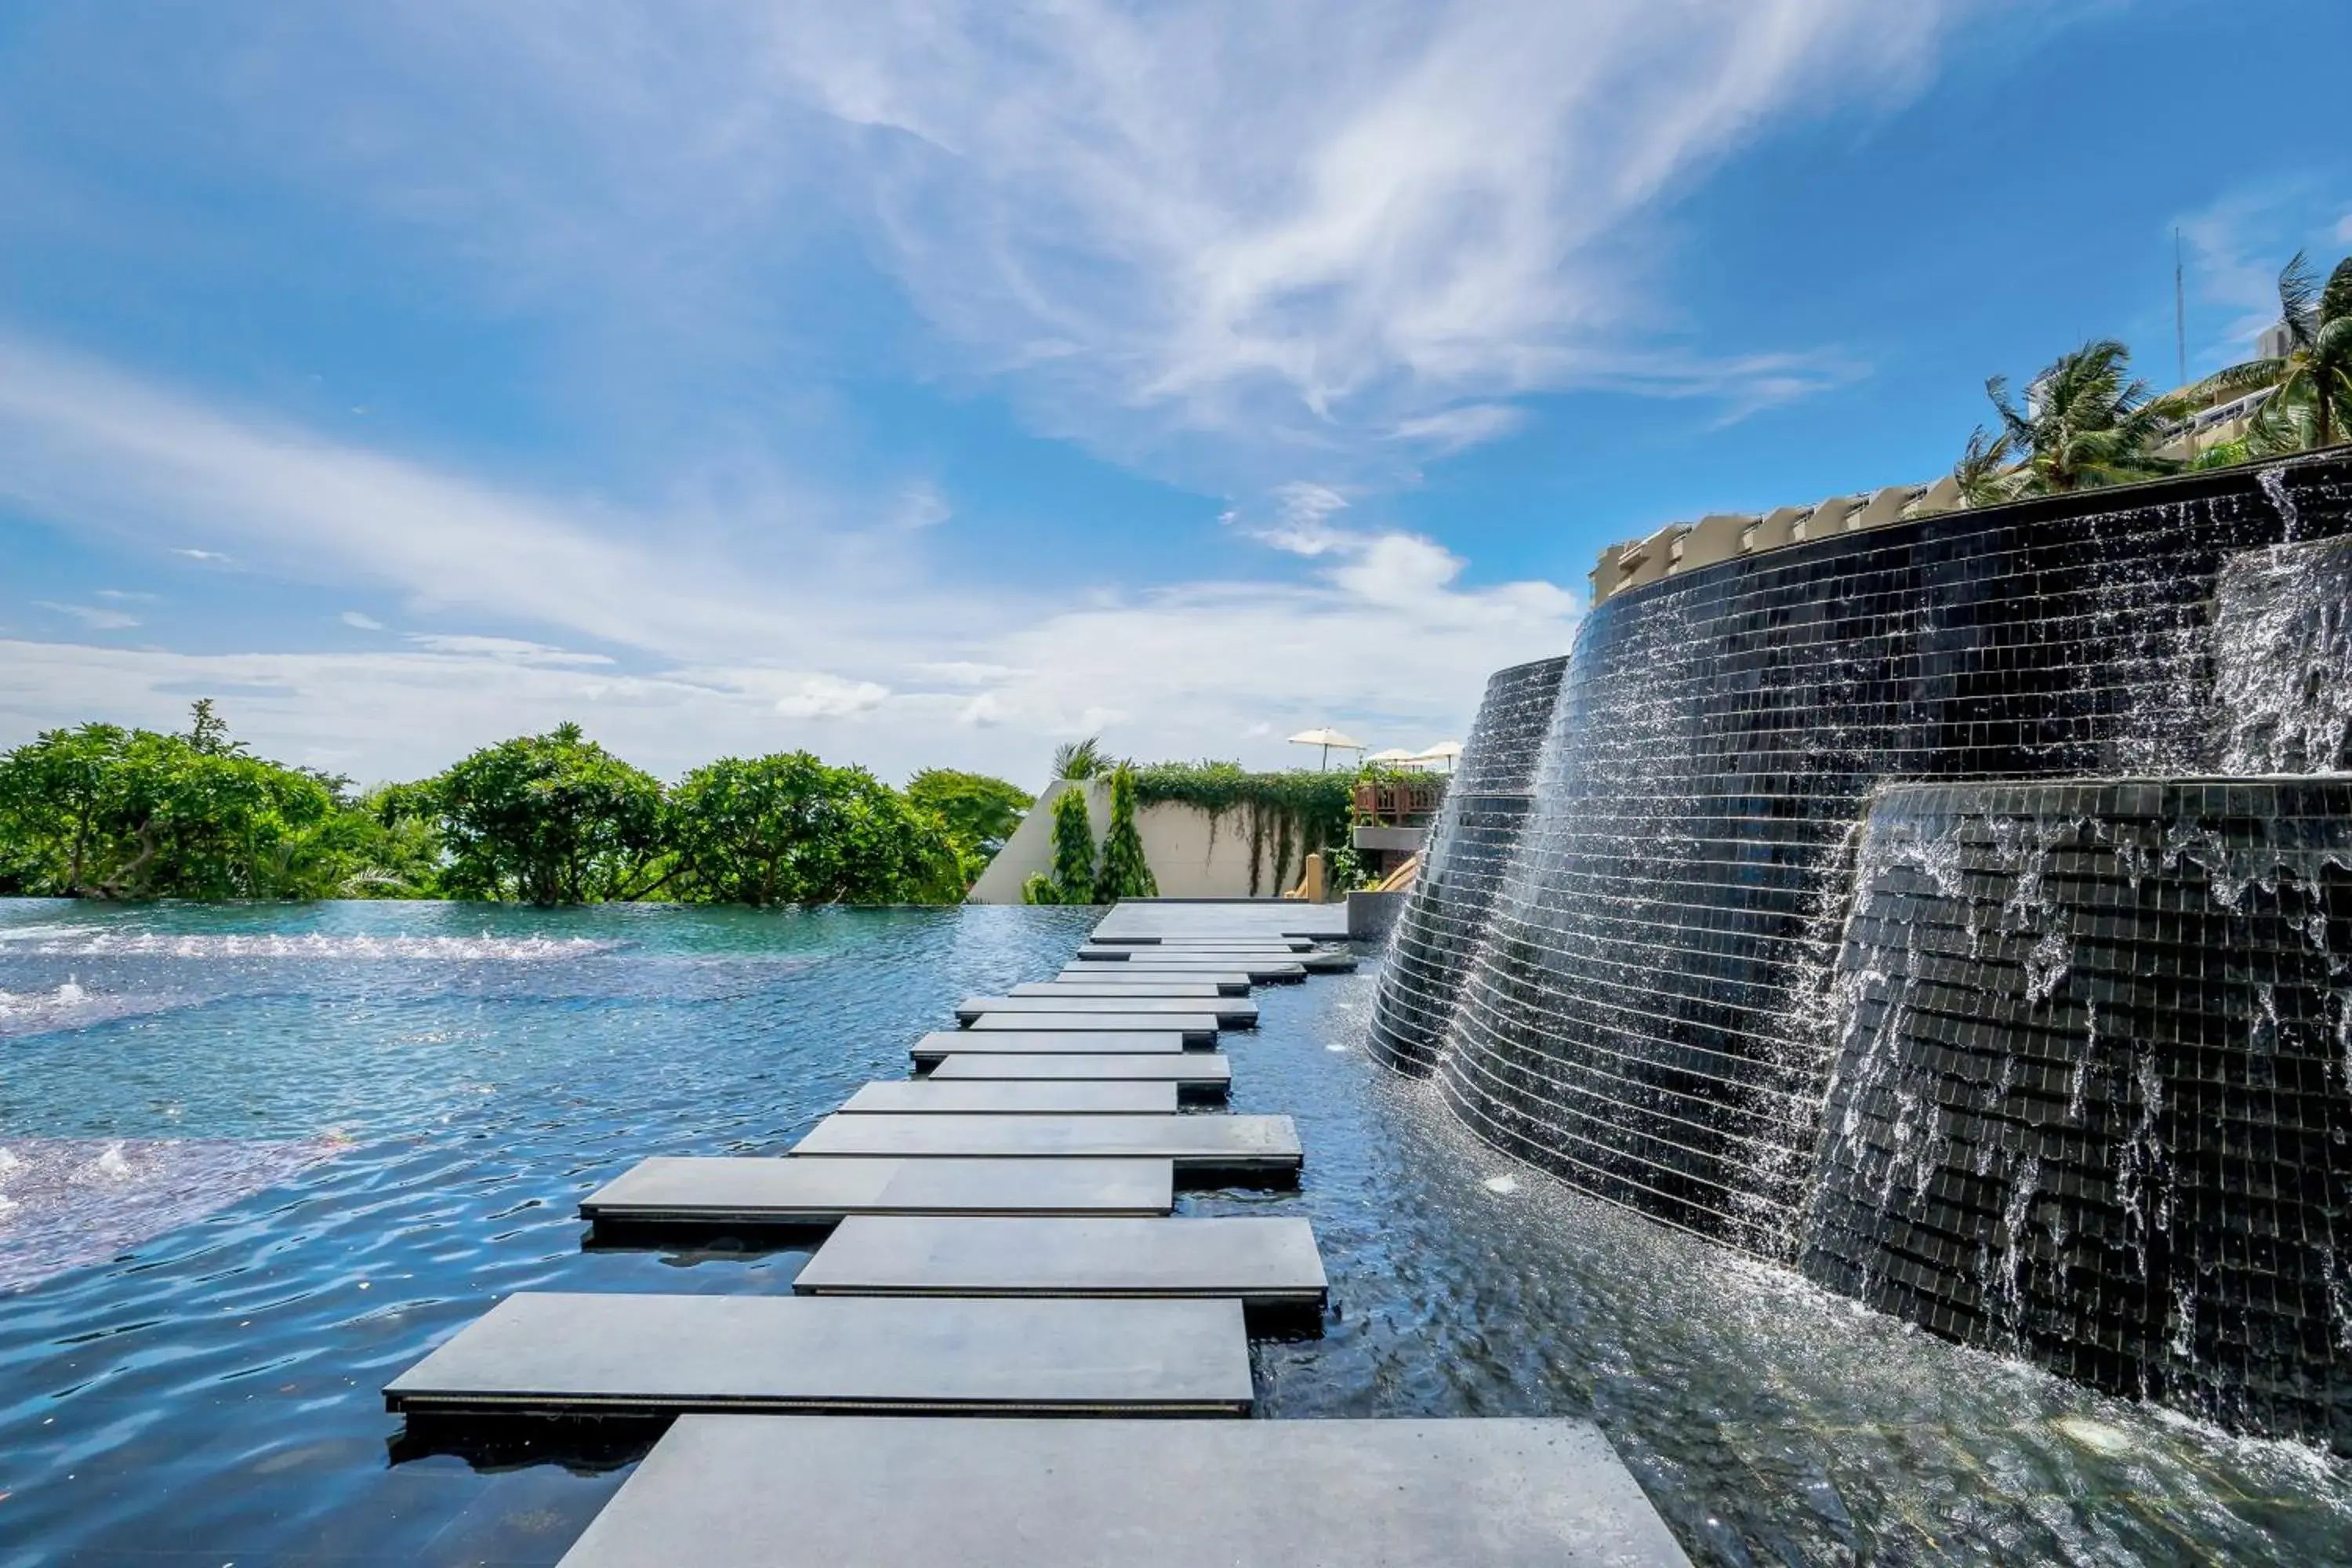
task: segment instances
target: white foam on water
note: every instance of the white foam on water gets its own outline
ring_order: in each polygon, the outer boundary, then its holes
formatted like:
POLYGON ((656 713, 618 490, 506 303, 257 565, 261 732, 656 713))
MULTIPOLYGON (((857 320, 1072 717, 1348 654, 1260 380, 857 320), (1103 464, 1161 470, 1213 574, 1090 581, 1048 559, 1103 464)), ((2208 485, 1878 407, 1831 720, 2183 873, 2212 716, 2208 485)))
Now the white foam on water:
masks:
POLYGON ((1514 1175, 1504 1174, 1485 1179, 1481 1184, 1488 1192, 1501 1195, 1509 1195, 1518 1191, 1518 1183, 1514 1175))
POLYGON ((176 934, 152 932, 113 932, 101 931, 44 942, 34 950, 42 956, 81 957, 155 956, 199 959, 255 957, 329 960, 544 961, 572 959, 614 951, 625 945, 619 942, 578 938, 471 936, 349 935, 298 933, 176 934))

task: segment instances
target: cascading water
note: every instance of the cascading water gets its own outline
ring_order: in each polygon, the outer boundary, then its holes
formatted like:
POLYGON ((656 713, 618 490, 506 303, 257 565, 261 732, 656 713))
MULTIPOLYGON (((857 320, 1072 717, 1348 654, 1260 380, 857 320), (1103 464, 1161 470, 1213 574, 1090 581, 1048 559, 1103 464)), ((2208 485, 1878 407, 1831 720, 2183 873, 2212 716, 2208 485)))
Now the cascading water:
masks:
MULTIPOLYGON (((2161 1005, 2114 993, 2117 912, 2078 906, 2080 868, 2160 902, 2229 886, 2273 801, 2177 819, 2177 833, 2214 832, 2233 858, 2214 873, 2189 841, 2151 837, 2099 798, 1992 816, 1979 836, 1908 837, 1860 828, 1878 791, 1897 781, 2047 780, 2190 773, 2281 742, 2317 757, 2332 740, 2343 593, 2316 586, 2352 531, 2352 467, 2338 456, 1924 520, 1743 557, 1612 596, 1588 619, 1568 668, 1529 816, 1452 1011, 1437 1070, 1448 1103, 1478 1134, 1587 1190, 1770 1258, 1807 1258, 1809 1271, 1945 1332, 2024 1352, 2086 1381, 2158 1394, 2263 1430, 2342 1431, 2306 1402, 2228 1394, 2196 1372, 2233 1319, 2168 1269, 2202 1157, 2200 1115, 2270 1137, 2290 1113, 2279 1104, 2212 1106, 2149 1044, 2181 1016, 2227 1020, 2238 1047, 2340 1027, 2309 981, 2219 995, 2204 971, 2249 935, 2161 910, 2162 942, 2128 962, 2187 966, 2161 1005), (2203 1360, 2125 1351, 2070 1289, 2054 1247, 2120 1247, 2096 1289, 2169 1291, 2158 1338, 2203 1360), (1959 918, 1878 931, 1867 953, 1851 939, 1885 877, 1936 890, 1959 918), (2068 1120, 2103 1130, 2113 1228, 2084 1216, 2071 1187, 2095 1162, 2060 1131, 2068 1120), (1969 1222, 1933 1236, 1904 1205, 1952 1203, 1961 1194, 1969 1222), (1871 1204, 1911 1226, 1916 1257, 1863 1222, 1871 1204), (2253 734, 2215 740, 2216 689, 2253 734), (2004 977, 1991 1015, 1970 1014, 1985 973, 2004 977), (1968 1312, 1920 1269, 1969 1281, 1968 1312)), ((2352 1288, 2317 1265, 2295 1277, 2330 1300, 2352 1288)), ((2336 916, 2306 900, 2294 916, 2301 942, 2336 916)), ((2324 1093, 2341 1096, 2352 1057, 2336 1047, 2324 1093)))
POLYGON ((2231 559, 2221 571, 2216 595, 2213 751, 2220 772, 2230 774, 2308 773, 2352 768, 2352 540, 2331 539, 2245 552, 2231 559))

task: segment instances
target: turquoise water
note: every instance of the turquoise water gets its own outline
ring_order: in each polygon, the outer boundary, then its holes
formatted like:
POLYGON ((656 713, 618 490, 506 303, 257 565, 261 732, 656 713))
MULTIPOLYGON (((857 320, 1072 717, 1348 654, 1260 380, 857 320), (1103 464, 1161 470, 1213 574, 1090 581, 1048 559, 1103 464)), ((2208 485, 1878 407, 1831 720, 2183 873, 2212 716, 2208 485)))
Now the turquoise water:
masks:
MULTIPOLYGON (((867 1079, 902 1075, 906 1046, 965 996, 1051 973, 1095 920, 1093 910, 1008 909, 765 914, 624 909, 548 913, 436 904, 126 910, 0 901, 0 1568, 38 1563, 554 1562, 626 1472, 630 1447, 413 1449, 380 1406, 383 1382, 512 1289, 783 1290, 805 1254, 583 1252, 576 1200, 646 1153, 778 1152, 867 1079)), ((1227 1036, 1238 1109, 1297 1114, 1310 1162, 1299 1192, 1188 1194, 1188 1212, 1302 1212, 1314 1220, 1333 1286, 1326 1335, 1256 1348, 1265 1413, 1275 1415, 1565 1414, 1599 1420, 1696 1559, 1712 1563, 2352 1561, 2352 1486, 2342 1468, 2290 1445, 2245 1443, 1937 1342, 1643 1221, 1579 1199, 1464 1138, 1419 1086, 1387 1078, 1361 1052, 1373 974, 1260 989, 1262 1029, 1227 1036)))

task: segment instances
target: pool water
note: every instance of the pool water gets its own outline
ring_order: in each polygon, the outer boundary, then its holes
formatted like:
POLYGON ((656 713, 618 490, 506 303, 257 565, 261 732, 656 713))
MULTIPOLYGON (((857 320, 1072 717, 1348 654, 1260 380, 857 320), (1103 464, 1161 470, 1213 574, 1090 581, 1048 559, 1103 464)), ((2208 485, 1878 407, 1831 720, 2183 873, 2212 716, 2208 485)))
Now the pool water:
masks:
MULTIPOLYGON (((765 913, 623 908, 553 912, 429 904, 135 909, 0 901, 0 1568, 39 1563, 553 1563, 628 1472, 632 1444, 410 1446, 380 1405, 380 1385, 502 1295, 517 1289, 782 1291, 806 1254, 582 1250, 577 1198, 646 1154, 778 1152, 868 1078, 900 1076, 914 1036, 948 1024, 956 999, 1052 973, 1095 921, 1089 910, 1019 909, 765 913)), ((1583 1200, 1467 1139, 1420 1086, 1386 1076, 1362 1051, 1374 974, 1261 988, 1262 1028, 1227 1036, 1237 1110, 1295 1114, 1308 1156, 1298 1192, 1186 1194, 1184 1211, 1303 1213, 1313 1220, 1332 1282, 1332 1319, 1323 1338, 1260 1344, 1255 1352, 1267 1416, 1587 1415, 1605 1429, 1695 1559, 1703 1563, 2352 1562, 2352 1473, 2298 1446, 2241 1440, 1933 1339, 1630 1215, 1583 1200)))

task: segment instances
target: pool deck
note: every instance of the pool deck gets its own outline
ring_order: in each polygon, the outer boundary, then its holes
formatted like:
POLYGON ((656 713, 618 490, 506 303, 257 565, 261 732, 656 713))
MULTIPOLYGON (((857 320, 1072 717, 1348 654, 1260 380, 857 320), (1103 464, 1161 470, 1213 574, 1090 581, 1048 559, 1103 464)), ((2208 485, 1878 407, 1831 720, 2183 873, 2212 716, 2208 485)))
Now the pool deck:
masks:
POLYGON ((1319 1332, 1331 1290, 1311 1226, 1297 1215, 1189 1217, 1176 1209, 1179 1177, 1295 1185, 1306 1162, 1289 1116, 1178 1112, 1178 1100, 1225 1095, 1234 1064, 1215 1048, 1220 1030, 1257 1026, 1252 985, 1352 969, 1344 907, 1275 900, 1139 900, 1115 906, 1056 977, 966 1000, 908 1050, 918 1078, 868 1082, 778 1158, 647 1158, 581 1201, 582 1215, 602 1227, 833 1226, 783 1296, 521 1293, 506 1299, 386 1385, 387 1406, 414 1419, 609 1415, 678 1418, 563 1561, 582 1568, 691 1562, 700 1568, 770 1563, 786 1541, 796 1562, 983 1564, 1404 1563, 1681 1564, 1684 1554, 1598 1430, 1577 1420, 1171 1422, 1137 1417, 1249 1415, 1255 1400, 1248 1342, 1272 1312, 1319 1332))

